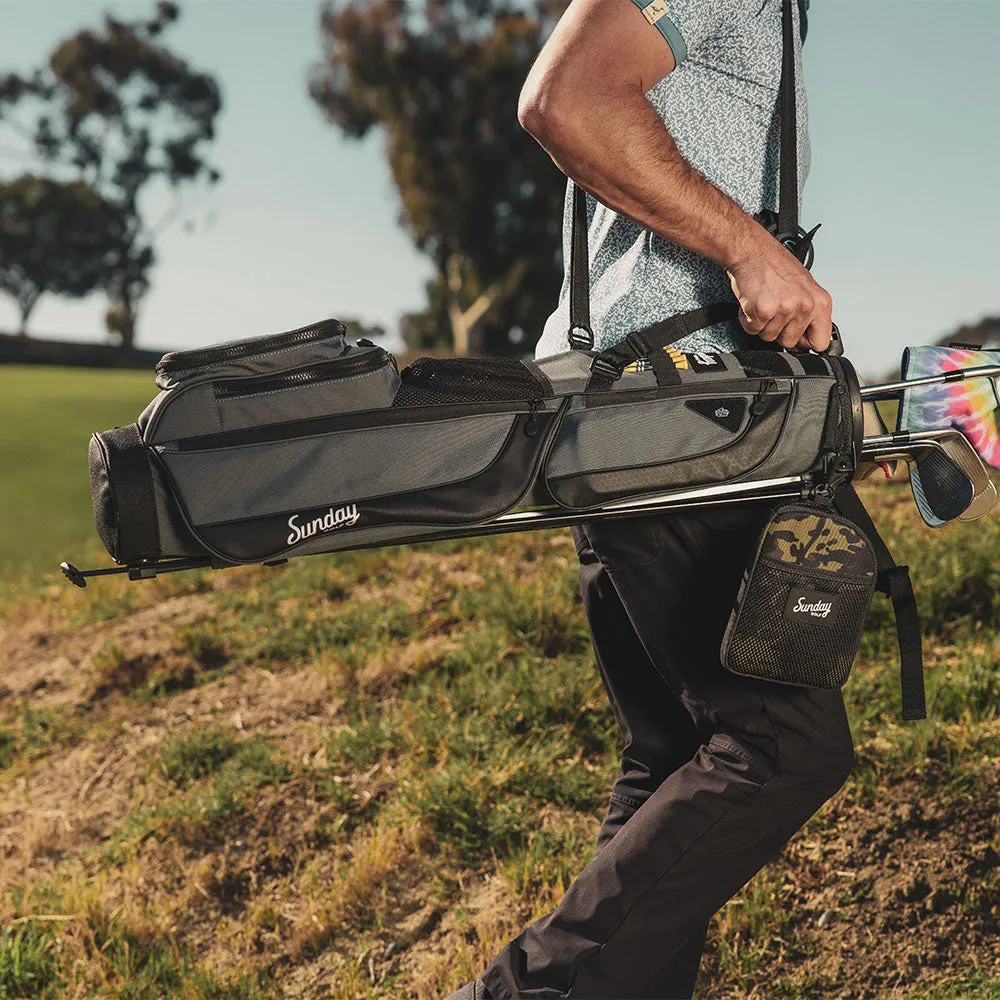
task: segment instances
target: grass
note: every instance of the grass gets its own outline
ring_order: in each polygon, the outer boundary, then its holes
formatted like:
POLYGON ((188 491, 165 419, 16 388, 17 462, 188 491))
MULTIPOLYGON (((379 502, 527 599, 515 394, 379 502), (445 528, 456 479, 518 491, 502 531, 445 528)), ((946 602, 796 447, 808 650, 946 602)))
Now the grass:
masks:
POLYGON ((67 712, 53 708, 33 708, 27 703, 22 703, 18 709, 9 709, 4 723, 0 728, 0 772, 17 762, 29 763, 43 756, 55 748, 65 749, 72 746, 78 737, 79 727, 67 712))
POLYGON ((238 816, 251 804, 254 792, 265 785, 276 785, 288 778, 289 770, 279 753, 262 737, 256 736, 239 740, 218 728, 192 729, 168 741, 161 753, 155 769, 173 787, 158 795, 155 804, 140 807, 127 815, 104 853, 109 859, 121 861, 149 837, 163 841, 174 837, 189 844, 208 842, 226 835, 225 821, 238 816))
POLYGON ((964 975, 943 987, 935 987, 928 991, 921 991, 911 994, 910 1000, 1000 1000, 1000 976, 980 972, 964 975))
POLYGON ((28 920, 19 924, 0 929, 0 999, 7 1000, 30 996, 40 1000, 54 996, 63 984, 54 954, 56 941, 52 930, 40 922, 28 920))
POLYGON ((59 560, 94 552, 95 532, 90 498, 87 450, 91 432, 133 422, 157 391, 150 373, 124 371, 5 365, 0 366, 0 498, 0 582, 37 582, 41 571, 57 568, 59 560))
MULTIPOLYGON (((112 579, 42 604, 72 635, 82 621, 97 631, 90 660, 80 668, 88 712, 19 705, 0 713, 0 763, 19 776, 58 764, 58 752, 105 742, 133 748, 133 771, 105 772, 125 793, 124 805, 73 858, 45 866, 54 898, 7 903, 11 915, 76 914, 74 921, 24 924, 17 975, 49 976, 56 995, 64 982, 81 996, 101 996, 111 981, 122 996, 278 996, 293 970, 335 962, 339 999, 413 997, 414 968, 431 996, 454 988, 526 924, 550 911, 591 856, 621 741, 589 650, 570 540, 559 533, 305 559, 280 569, 250 569, 133 585, 112 579), (406 970, 380 955, 408 914, 420 907, 448 914, 455 942, 406 970), (196 622, 147 637, 140 655, 116 631, 132 614, 196 596, 209 608, 196 622), (504 903, 482 911, 469 907, 469 887, 488 875, 504 903), (174 654, 200 670, 194 682, 166 683, 163 672, 174 654), (124 737, 113 718, 157 737, 124 737)), ((911 773, 935 775, 935 800, 959 804, 991 795, 989 760, 1000 760, 996 683, 997 625, 988 600, 993 561, 980 548, 1000 552, 1000 537, 992 523, 925 533, 905 518, 890 488, 875 512, 919 581, 935 719, 906 727, 898 725, 894 639, 883 607, 874 607, 860 660, 847 692, 860 763, 846 794, 869 809, 884 808, 886 782, 911 773), (969 572, 956 587, 955 554, 969 572)), ((733 983, 772 982, 775 996, 826 996, 839 989, 823 970, 776 976, 783 940, 795 939, 794 868, 789 860, 762 872, 715 920, 709 966, 720 996, 738 996, 733 983)), ((985 875, 954 894, 967 913, 981 914, 994 905, 996 888, 985 875)), ((872 897, 869 883, 844 885, 837 907, 864 906, 872 897)), ((834 837, 820 815, 803 836, 834 837)), ((988 976, 963 995, 991 997, 988 976)), ((31 598, 17 607, 18 620, 30 619, 31 598)))

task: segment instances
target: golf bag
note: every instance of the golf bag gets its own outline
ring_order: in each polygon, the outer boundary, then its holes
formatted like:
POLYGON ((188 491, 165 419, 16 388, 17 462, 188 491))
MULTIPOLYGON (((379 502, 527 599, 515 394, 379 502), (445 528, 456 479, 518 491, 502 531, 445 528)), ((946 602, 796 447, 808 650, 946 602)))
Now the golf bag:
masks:
MULTIPOLYGON (((134 424, 93 435, 90 448, 91 484, 98 532, 111 555, 136 579, 177 568, 277 562, 295 556, 438 538, 466 537, 730 501, 793 499, 814 512, 821 546, 850 518, 861 544, 872 547, 864 578, 850 583, 845 567, 793 565, 747 572, 759 582, 776 568, 788 593, 799 590, 843 608, 835 638, 790 614, 782 628, 761 629, 754 623, 770 620, 770 597, 744 596, 732 669, 767 680, 837 687, 845 681, 875 583, 894 599, 903 652, 904 712, 909 719, 924 715, 918 624, 907 571, 895 565, 849 484, 864 450, 861 389, 851 364, 842 357, 768 350, 686 354, 669 346, 694 323, 710 323, 721 311, 715 307, 666 321, 606 351, 574 350, 541 360, 420 357, 400 373, 391 354, 370 341, 348 342, 344 327, 334 319, 290 332, 164 356, 156 367, 159 393, 134 424), (828 669, 818 669, 816 657, 791 654, 820 649, 835 655, 828 669), (774 664, 798 662, 802 668, 774 675, 774 664)), ((63 566, 71 580, 85 582, 79 570, 63 566)))
MULTIPOLYGON (((760 592, 741 593, 739 621, 732 632, 730 669, 767 680, 825 686, 843 684, 875 584, 894 599, 903 655, 905 717, 924 714, 918 623, 907 571, 896 567, 850 485, 863 451, 863 401, 854 368, 840 354, 839 337, 825 355, 762 349, 725 353, 681 353, 673 345, 695 331, 737 318, 736 302, 707 305, 634 332, 609 350, 595 351, 590 322, 585 194, 577 187, 572 197, 569 351, 541 360, 420 357, 400 373, 391 354, 371 341, 347 342, 344 326, 334 319, 281 334, 164 355, 156 369, 160 392, 134 424, 94 435, 90 448, 91 485, 98 531, 109 552, 136 579, 175 569, 284 561, 288 557, 395 543, 482 535, 727 502, 788 499, 817 506, 817 525, 809 546, 842 529, 844 514, 856 527, 854 542, 872 551, 858 582, 860 596, 841 601, 851 621, 828 668, 794 667, 796 649, 815 650, 836 645, 793 609, 787 626, 759 644, 760 592), (794 664, 780 679, 768 673, 767 665, 786 661, 794 664)), ((784 0, 785 54, 781 86, 782 138, 779 210, 758 217, 777 240, 809 267, 813 234, 799 228, 790 1, 784 0)), ((846 586, 846 571, 804 565, 782 568, 786 584, 822 598, 800 605, 814 609, 846 586)), ((110 570, 83 571, 65 563, 62 570, 75 584, 110 570)))
POLYGON ((850 473, 861 445, 857 380, 846 359, 770 351, 689 355, 644 344, 657 365, 646 372, 620 364, 623 345, 603 354, 575 350, 537 362, 512 359, 418 359, 400 374, 390 353, 368 342, 348 344, 342 324, 332 320, 288 333, 165 356, 156 367, 160 392, 133 425, 94 435, 90 450, 91 483, 98 532, 119 564, 208 555, 221 564, 266 562, 296 555, 462 534, 519 510, 585 513, 612 505, 691 489, 806 477, 817 490, 850 473), (603 372, 624 369, 612 382, 603 372))

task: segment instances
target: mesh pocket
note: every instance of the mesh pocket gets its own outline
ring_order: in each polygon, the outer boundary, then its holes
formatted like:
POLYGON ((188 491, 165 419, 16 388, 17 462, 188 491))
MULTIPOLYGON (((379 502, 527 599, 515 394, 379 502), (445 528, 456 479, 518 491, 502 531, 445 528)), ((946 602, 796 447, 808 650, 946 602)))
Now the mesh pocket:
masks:
POLYGON ((786 377, 792 374, 793 370, 784 352, 776 349, 771 350, 740 350, 734 352, 734 356, 739 362, 746 376, 758 378, 765 377, 782 376, 786 377))
POLYGON ((506 402, 527 401, 550 395, 546 385, 522 362, 515 359, 474 359, 470 358, 450 359, 418 358, 401 372, 401 384, 393 402, 393 406, 422 406, 466 402, 506 402))
POLYGON ((818 579, 781 564, 759 561, 754 569, 753 579, 728 636, 724 654, 724 663, 731 672, 768 681, 817 688, 840 688, 846 683, 856 654, 864 621, 873 596, 871 583, 858 580, 818 579))
POLYGON ((757 554, 744 579, 722 645, 722 663, 730 672, 766 681, 815 688, 840 688, 848 679, 876 585, 876 562, 870 543, 853 523, 827 511, 802 505, 791 505, 777 510, 765 528, 757 554))

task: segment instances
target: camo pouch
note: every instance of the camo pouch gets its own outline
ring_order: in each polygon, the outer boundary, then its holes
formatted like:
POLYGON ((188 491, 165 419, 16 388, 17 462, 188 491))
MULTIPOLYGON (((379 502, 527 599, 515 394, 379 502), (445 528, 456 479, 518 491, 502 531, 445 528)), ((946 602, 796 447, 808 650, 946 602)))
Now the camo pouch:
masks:
POLYGON ((865 533, 852 521, 831 508, 802 502, 778 507, 766 525, 753 558, 746 570, 723 641, 721 653, 723 667, 736 674, 770 682, 813 688, 840 688, 847 682, 876 585, 877 566, 874 548, 865 533))

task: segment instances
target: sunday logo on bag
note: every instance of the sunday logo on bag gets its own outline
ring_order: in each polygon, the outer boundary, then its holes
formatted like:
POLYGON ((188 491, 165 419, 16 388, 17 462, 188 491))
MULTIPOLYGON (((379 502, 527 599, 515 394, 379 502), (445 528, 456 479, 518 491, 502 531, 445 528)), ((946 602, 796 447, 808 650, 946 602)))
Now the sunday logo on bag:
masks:
POLYGON ((288 527, 292 529, 285 543, 290 546, 321 533, 325 533, 341 528, 355 525, 361 517, 356 504, 352 503, 336 508, 331 508, 323 516, 314 518, 304 523, 297 523, 303 515, 299 514, 292 515, 287 521, 288 527))
POLYGON ((839 606, 838 595, 827 593, 811 591, 795 587, 789 589, 789 596, 785 607, 784 616, 791 620, 808 620, 827 625, 834 625, 838 616, 839 606))

